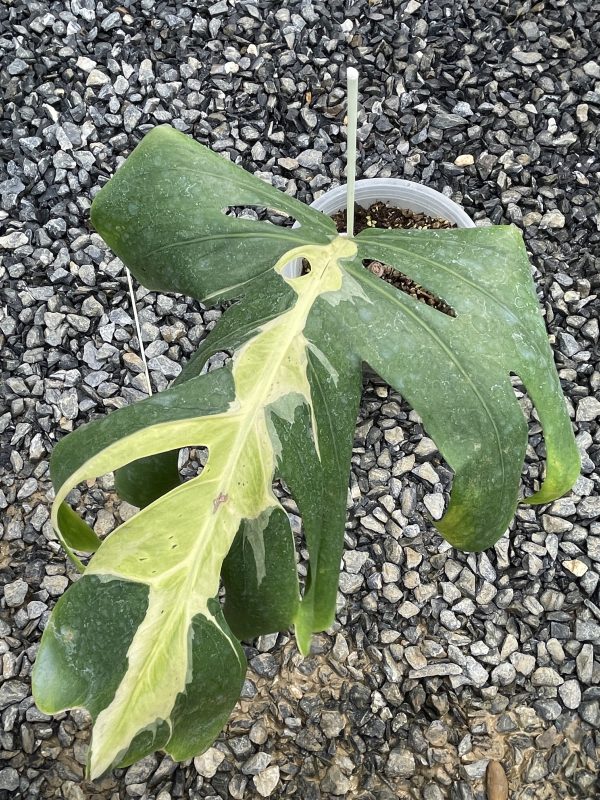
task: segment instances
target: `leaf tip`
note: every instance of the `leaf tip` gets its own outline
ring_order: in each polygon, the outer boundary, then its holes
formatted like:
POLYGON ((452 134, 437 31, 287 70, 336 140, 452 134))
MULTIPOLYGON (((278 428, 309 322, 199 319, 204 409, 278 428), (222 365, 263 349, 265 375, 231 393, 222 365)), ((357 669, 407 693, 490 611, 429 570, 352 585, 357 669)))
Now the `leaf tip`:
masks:
POLYGON ((299 652, 304 657, 310 657, 312 640, 312 634, 310 629, 304 625, 300 624, 297 622, 295 626, 295 637, 299 652))
POLYGON ((544 480, 540 489, 532 495, 524 498, 522 502, 531 505, 538 505, 552 502, 568 493, 573 487, 577 481, 581 473, 581 461, 578 451, 575 459, 572 459, 560 469, 556 470, 551 478, 544 480))

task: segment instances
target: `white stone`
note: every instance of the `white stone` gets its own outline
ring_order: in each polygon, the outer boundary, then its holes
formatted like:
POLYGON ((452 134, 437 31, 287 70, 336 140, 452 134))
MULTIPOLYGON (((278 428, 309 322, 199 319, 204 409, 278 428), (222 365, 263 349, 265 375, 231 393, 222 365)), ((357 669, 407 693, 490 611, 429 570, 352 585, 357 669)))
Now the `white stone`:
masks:
POLYGON ((322 163, 323 153, 315 149, 307 149, 299 154, 297 158, 299 165, 308 169, 313 169, 319 166, 322 163))
POLYGON ((596 79, 600 79, 600 64, 593 61, 588 61, 583 66, 583 70, 585 74, 596 79))
POLYGON ((140 83, 144 84, 151 83, 154 79, 153 65, 150 59, 144 59, 140 64, 138 75, 138 79, 140 83))
POLYGON ((558 688, 558 692, 561 699, 566 707, 573 710, 578 708, 581 702, 581 690, 577 681, 573 679, 567 681, 561 686, 558 688))
POLYGON ((89 73, 97 66, 97 62, 89 58, 84 56, 80 56, 77 60, 76 67, 87 73, 89 73))
POLYGON ((403 618, 408 619, 413 617, 419 614, 420 609, 416 605, 410 601, 406 601, 399 607, 398 612, 403 618))
POLYGON ((519 645, 517 640, 515 636, 509 633, 505 638, 500 652, 500 656, 501 660, 505 660, 512 654, 517 651, 519 645))
POLYGON ((97 69, 93 69, 89 74, 86 82, 86 86, 91 87, 100 87, 109 83, 110 83, 110 78, 104 73, 97 69))
POLYGON ((423 437, 418 443, 414 451, 415 455, 422 457, 426 457, 431 455, 437 452, 437 447, 434 441, 428 437, 423 437))
POLYGON ((492 683, 502 686, 508 686, 516 679, 516 669, 511 663, 505 662, 492 669, 491 678, 492 683))
POLYGON ((577 674, 579 679, 582 683, 591 684, 593 679, 594 657, 594 649, 592 643, 587 643, 583 645, 581 650, 577 656, 576 661, 577 674))
POLYGON ((262 772, 253 777, 253 782, 258 793, 263 797, 269 797, 275 789, 280 780, 280 771, 278 766, 274 765, 269 767, 262 772))
POLYGON ((443 515, 445 505, 443 495, 440 493, 434 493, 432 494, 428 494, 424 496, 423 501, 428 511, 434 520, 439 520, 443 515))
POLYGON ((565 568, 577 577, 581 577, 586 574, 588 570, 588 566, 583 562, 577 559, 569 560, 561 562, 565 568))
POLYGON ((29 588, 27 583, 21 579, 17 579, 17 580, 4 586, 4 597, 7 606, 15 608, 21 606, 27 594, 29 588))
POLYGON ((510 660, 517 672, 526 676, 531 674, 536 664, 536 660, 534 655, 517 652, 510 655, 510 660))
POLYGON ((13 250, 17 248, 28 244, 29 242, 28 238, 24 232, 13 232, 1 237, 0 238, 0 248, 9 250, 13 250))
POLYGON ((420 478, 428 482, 433 485, 439 482, 439 477, 431 465, 427 462, 415 466, 416 467, 411 471, 420 478))
POLYGON ((211 747, 203 755, 194 758, 194 766, 198 774, 205 778, 210 779, 216 774, 218 768, 226 756, 219 750, 217 748, 211 747))
POLYGON ((454 162, 455 166, 463 167, 470 166, 474 164, 474 156, 470 154, 462 154, 456 158, 454 162))
POLYGON ((533 686, 542 686, 557 687, 563 684, 564 680, 557 671, 549 667, 540 667, 532 674, 532 682, 533 686))
POLYGON ((600 416, 600 401, 593 397, 584 397, 579 402, 577 407, 576 416, 576 421, 589 422, 600 416))
POLYGON ((544 214, 540 222, 540 227, 544 228, 559 229, 564 228, 566 220, 563 214, 557 209, 552 209, 544 214))
POLYGON ((415 773, 416 767, 414 756, 410 750, 402 748, 397 748, 390 752, 385 768, 385 772, 388 777, 409 777, 415 773))

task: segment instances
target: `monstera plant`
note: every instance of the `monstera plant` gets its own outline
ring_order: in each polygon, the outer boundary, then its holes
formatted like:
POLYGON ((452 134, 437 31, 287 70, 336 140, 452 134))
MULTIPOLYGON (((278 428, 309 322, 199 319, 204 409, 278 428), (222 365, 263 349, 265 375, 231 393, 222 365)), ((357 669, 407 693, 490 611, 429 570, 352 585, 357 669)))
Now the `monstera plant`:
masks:
POLYGON ((579 460, 521 237, 514 227, 430 231, 366 230, 355 237, 340 237, 330 219, 277 190, 168 126, 152 130, 93 201, 91 222, 146 288, 184 293, 208 304, 234 300, 170 389, 79 428, 56 445, 50 465, 56 496, 51 519, 67 553, 83 573, 57 604, 43 634, 33 677, 37 706, 51 714, 79 705, 88 709, 94 720, 88 767, 92 778, 161 748, 180 761, 204 751, 218 735, 238 697, 247 665, 239 640, 294 627, 300 652, 309 653, 312 632, 325 630, 333 621, 344 530, 350 459, 365 362, 412 404, 455 474, 451 502, 438 528, 452 545, 471 552, 490 547, 503 534, 516 510, 528 428, 510 381, 518 374, 534 404, 544 430, 547 460, 545 481, 525 502, 546 503, 568 490, 578 475, 579 460), (102 541, 65 501, 73 487, 113 471, 120 496, 141 509, 102 541), (444 314, 389 285, 363 267, 364 260, 376 260, 405 273, 454 308, 456 316, 444 314), (299 508, 310 558, 309 572, 301 594, 291 524, 272 487, 278 479, 286 485, 299 508), (231 206, 269 207, 297 220, 294 228, 228 216, 231 206), (198 477, 182 482, 178 472, 178 449, 191 446, 208 448, 207 462, 198 477), (208 359, 219 350, 233 354, 227 366, 202 374, 208 359), (296 258, 310 265, 301 277, 285 277, 284 266, 296 258), (81 553, 95 553, 84 568, 81 553))

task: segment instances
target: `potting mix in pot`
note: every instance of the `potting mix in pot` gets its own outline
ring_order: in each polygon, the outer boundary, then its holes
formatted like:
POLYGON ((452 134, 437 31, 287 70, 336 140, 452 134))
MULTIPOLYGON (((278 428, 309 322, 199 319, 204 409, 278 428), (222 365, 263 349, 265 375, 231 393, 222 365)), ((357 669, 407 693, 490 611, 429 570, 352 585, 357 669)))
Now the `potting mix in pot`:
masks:
MULTIPOLYGON (((401 229, 408 230, 436 230, 456 228, 456 224, 444 219, 435 218, 420 212, 394 207, 382 201, 372 204, 366 209, 356 203, 354 207, 354 228, 356 235, 367 228, 401 229)), ((455 316, 454 310, 443 300, 420 285, 402 272, 379 261, 367 261, 363 264, 372 273, 404 292, 446 314, 455 316)), ((347 226, 347 212, 346 208, 332 216, 338 232, 345 233, 347 226)))

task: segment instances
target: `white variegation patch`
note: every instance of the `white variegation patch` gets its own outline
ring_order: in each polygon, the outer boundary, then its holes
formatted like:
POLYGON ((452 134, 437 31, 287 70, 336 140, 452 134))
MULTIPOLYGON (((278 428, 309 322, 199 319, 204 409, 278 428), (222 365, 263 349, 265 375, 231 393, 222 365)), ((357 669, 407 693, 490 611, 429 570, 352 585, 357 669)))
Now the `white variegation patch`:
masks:
MULTIPOLYGON (((309 344, 304 334, 308 316, 318 297, 339 292, 344 280, 339 260, 353 258, 357 249, 352 241, 338 237, 327 246, 304 246, 289 252, 274 267, 278 271, 293 258, 305 258, 311 262, 311 273, 297 278, 284 278, 298 295, 295 304, 287 312, 263 325, 256 334, 234 354, 232 372, 236 397, 224 413, 155 425, 119 440, 88 461, 58 489, 52 517, 59 536, 58 508, 71 489, 80 482, 116 469, 138 458, 190 445, 208 447, 208 458, 201 475, 166 494, 118 527, 101 545, 85 572, 107 580, 126 579, 149 586, 147 614, 135 633, 127 654, 127 669, 111 701, 95 720, 90 757, 91 778, 101 775, 123 756, 138 733, 168 722, 177 698, 190 680, 190 632, 193 618, 200 613, 217 625, 207 605, 218 592, 222 564, 244 519, 249 521, 249 541, 253 551, 259 584, 265 575, 264 530, 269 511, 281 507, 271 488, 280 443, 274 441, 269 406, 291 417, 302 402, 310 409, 315 447, 318 454, 318 434, 307 372, 309 344)), ((335 372, 323 354, 312 349, 335 381, 335 372)))

